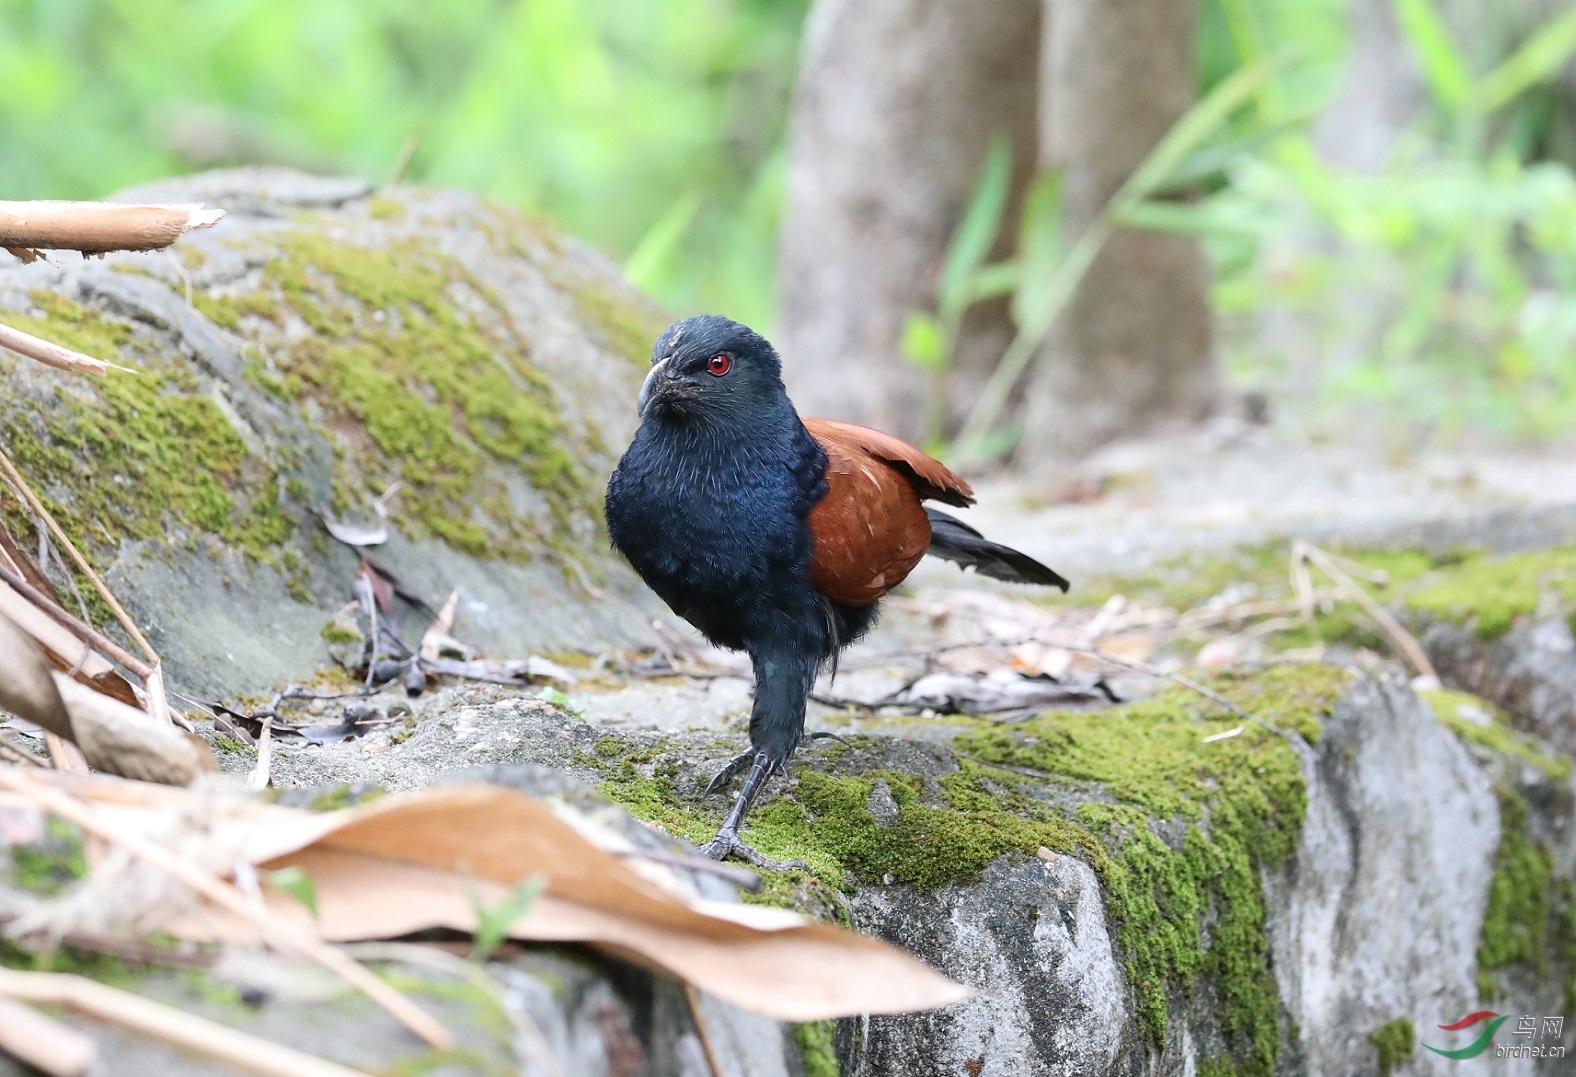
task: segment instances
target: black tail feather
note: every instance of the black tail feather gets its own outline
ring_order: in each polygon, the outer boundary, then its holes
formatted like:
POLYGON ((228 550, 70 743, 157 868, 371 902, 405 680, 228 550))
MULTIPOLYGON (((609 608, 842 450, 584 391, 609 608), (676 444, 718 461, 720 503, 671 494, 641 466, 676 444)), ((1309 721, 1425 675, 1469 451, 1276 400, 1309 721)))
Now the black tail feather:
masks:
POLYGON ((954 562, 966 568, 971 566, 981 575, 1010 582, 1054 586, 1066 592, 1071 584, 1064 577, 1027 555, 985 539, 979 532, 954 517, 933 508, 926 508, 932 532, 928 553, 954 562))

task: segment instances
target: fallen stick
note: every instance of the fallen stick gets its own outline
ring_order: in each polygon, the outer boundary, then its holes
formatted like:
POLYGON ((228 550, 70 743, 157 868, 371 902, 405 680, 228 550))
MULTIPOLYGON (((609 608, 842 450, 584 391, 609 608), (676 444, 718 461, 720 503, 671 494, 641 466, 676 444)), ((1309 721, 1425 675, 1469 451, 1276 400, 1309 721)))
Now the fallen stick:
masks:
POLYGON ((225 210, 206 208, 200 203, 164 204, 131 204, 45 200, 21 202, 0 201, 0 247, 27 251, 68 250, 97 254, 112 251, 146 251, 167 247, 188 230, 211 227, 225 216, 225 210))
POLYGON ((55 1020, 19 1002, 0 997, 0 1050, 51 1077, 83 1077, 97 1060, 98 1052, 92 1040, 55 1020))
POLYGON ((38 1004, 62 1006, 263 1077, 368 1077, 365 1073, 239 1031, 192 1014, 76 975, 0 969, 0 996, 38 1004))
POLYGON ((434 1048, 445 1051, 454 1045, 450 1032, 404 995, 308 929, 283 919, 266 907, 251 904, 236 888, 142 837, 106 824, 91 807, 15 770, 0 770, 0 787, 21 794, 41 809, 80 826, 84 831, 121 848, 161 870, 221 908, 255 926, 263 937, 279 947, 321 964, 358 989, 434 1048))

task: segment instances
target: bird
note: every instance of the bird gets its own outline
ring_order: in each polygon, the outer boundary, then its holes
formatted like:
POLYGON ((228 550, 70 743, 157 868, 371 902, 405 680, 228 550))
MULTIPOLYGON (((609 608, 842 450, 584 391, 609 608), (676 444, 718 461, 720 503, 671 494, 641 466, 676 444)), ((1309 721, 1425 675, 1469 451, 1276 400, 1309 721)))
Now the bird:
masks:
POLYGON ((765 338, 742 324, 714 314, 674 322, 658 336, 637 402, 640 424, 606 485, 605 518, 612 544, 656 595, 714 645, 748 654, 756 682, 748 730, 750 745, 710 780, 709 796, 749 769, 731 812, 703 854, 718 861, 734 856, 763 868, 785 868, 745 844, 738 834, 755 799, 773 775, 783 771, 803 737, 808 697, 820 672, 873 627, 881 598, 900 584, 927 552, 1000 580, 1068 588, 1068 580, 1028 555, 990 541, 969 525, 923 502, 964 508, 975 500, 969 483, 921 450, 891 435, 850 422, 800 417, 785 390, 780 356, 765 338))

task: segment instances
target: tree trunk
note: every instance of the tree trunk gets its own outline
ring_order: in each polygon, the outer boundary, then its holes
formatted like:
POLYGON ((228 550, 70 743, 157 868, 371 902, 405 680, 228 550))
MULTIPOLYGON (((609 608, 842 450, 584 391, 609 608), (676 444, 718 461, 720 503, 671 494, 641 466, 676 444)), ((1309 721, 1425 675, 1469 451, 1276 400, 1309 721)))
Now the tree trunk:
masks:
MULTIPOLYGON (((929 380, 903 358, 899 343, 906 314, 933 310, 939 271, 954 229, 975 187, 994 131, 1010 136, 1015 154, 1014 191, 1021 193, 1035 164, 1039 4, 1034 0, 817 0, 807 24, 792 117, 787 207, 781 249, 782 318, 778 336, 789 386, 802 412, 860 420, 912 439, 924 438, 931 391, 929 380)), ((967 318, 942 403, 949 422, 960 421, 1012 333, 1004 302, 979 306, 967 318)))
MULTIPOLYGON (((1196 238, 1123 230, 1114 235, 1093 264, 1035 364, 1027 394, 1026 427, 1018 458, 1036 465, 1081 453, 1107 441, 1198 421, 1214 410, 1221 388, 1212 357, 1208 267, 1196 238)), ((1047 0, 1047 31, 1042 66, 1042 145, 1045 165, 1064 169, 1066 230, 1070 240, 1083 229, 1194 100, 1195 0, 1047 0)))

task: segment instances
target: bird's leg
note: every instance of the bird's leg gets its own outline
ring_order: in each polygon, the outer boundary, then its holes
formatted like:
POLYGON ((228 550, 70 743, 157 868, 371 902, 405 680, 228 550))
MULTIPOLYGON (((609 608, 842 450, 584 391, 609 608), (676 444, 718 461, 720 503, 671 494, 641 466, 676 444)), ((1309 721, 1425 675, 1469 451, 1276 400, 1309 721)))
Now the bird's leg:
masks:
POLYGON ((752 747, 731 759, 710 781, 704 791, 704 795, 710 795, 725 786, 755 760, 757 751, 752 747))
MULTIPOLYGON (((711 842, 700 850, 702 854, 714 860, 721 861, 732 855, 760 868, 770 870, 784 870, 809 867, 804 861, 796 860, 778 862, 765 857, 740 840, 738 833, 755 797, 773 772, 781 765, 774 764, 767 752, 761 751, 753 754, 753 766, 726 821, 711 842)), ((728 765, 733 768, 738 759, 728 765)))

